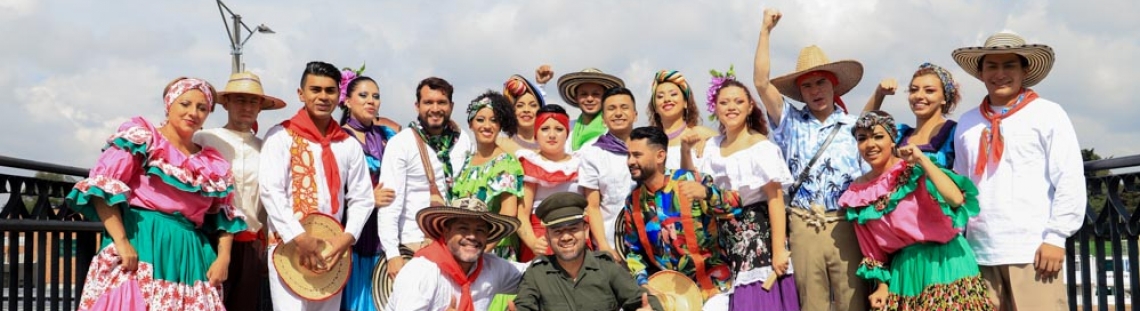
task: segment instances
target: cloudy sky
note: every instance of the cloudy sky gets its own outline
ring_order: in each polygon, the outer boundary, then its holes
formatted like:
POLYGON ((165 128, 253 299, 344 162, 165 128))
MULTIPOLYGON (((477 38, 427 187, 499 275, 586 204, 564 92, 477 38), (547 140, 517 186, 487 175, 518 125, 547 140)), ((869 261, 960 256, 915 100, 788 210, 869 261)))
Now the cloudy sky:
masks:
MULTIPOLYGON (((706 92, 709 69, 724 69, 735 63, 740 80, 749 81, 763 6, 779 8, 785 16, 773 36, 773 76, 790 72, 800 48, 816 43, 833 59, 857 59, 867 68, 862 83, 844 98, 853 106, 860 107, 882 77, 895 77, 904 85, 920 63, 929 61, 949 68, 965 88, 961 111, 978 104, 985 92, 981 83, 961 71, 949 56, 954 48, 979 45, 993 32, 1013 29, 1031 42, 1052 45, 1058 58, 1050 76, 1035 88, 1044 97, 1061 103, 1071 115, 1083 148, 1095 148, 1102 156, 1140 154, 1140 106, 1128 98, 1127 74, 1140 68, 1140 3, 1134 0, 1078 1, 877 1, 873 0, 729 1, 454 1, 335 1, 231 0, 226 3, 252 27, 264 22, 278 33, 256 35, 245 46, 246 69, 262 76, 267 92, 289 102, 287 109, 262 113, 263 129, 292 115, 300 106, 295 94, 304 64, 311 60, 329 61, 340 67, 368 64, 367 74, 381 81, 382 114, 403 123, 413 119, 414 85, 428 75, 446 78, 458 87, 454 98, 461 108, 483 89, 500 89, 506 77, 517 72, 532 78, 535 66, 551 63, 558 75, 593 66, 622 77, 637 94, 642 116, 654 71, 673 68, 686 74, 697 95, 706 92)), ((1 155, 90 168, 105 138, 125 119, 139 114, 157 122, 162 119, 161 87, 177 76, 202 77, 222 88, 231 70, 228 39, 215 1, 76 1, 0 0, 0 55, 1 155)), ((890 97, 883 107, 906 122, 913 122, 904 95, 890 97)), ((206 127, 223 125, 225 112, 212 114, 206 127)), ((558 101, 554 84, 547 88, 553 101, 558 101)), ((462 110, 458 109, 452 118, 462 121, 462 110)))

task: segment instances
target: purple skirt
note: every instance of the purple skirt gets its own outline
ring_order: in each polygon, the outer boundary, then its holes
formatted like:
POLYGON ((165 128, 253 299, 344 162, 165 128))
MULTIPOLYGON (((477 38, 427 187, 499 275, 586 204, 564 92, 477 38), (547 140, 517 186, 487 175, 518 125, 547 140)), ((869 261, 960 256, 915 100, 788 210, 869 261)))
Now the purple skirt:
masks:
POLYGON ((769 292, 763 289, 763 282, 757 282, 750 284, 735 287, 734 291, 730 298, 730 310, 749 310, 772 311, 799 311, 800 307, 794 277, 787 275, 778 280, 769 292))

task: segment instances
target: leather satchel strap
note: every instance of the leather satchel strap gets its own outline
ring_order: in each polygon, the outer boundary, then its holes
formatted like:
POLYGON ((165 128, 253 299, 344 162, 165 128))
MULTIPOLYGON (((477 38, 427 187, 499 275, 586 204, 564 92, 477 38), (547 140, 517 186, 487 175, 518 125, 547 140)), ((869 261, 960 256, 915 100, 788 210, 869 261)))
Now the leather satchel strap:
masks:
POLYGON ((417 133, 415 134, 416 140, 420 155, 420 157, 430 189, 430 194, 435 197, 443 198, 435 182, 434 170, 428 158, 428 152, 422 137, 417 133))
POLYGON ((789 198, 786 202, 788 207, 790 207, 802 185, 803 182, 809 174, 811 169, 832 141, 841 128, 840 124, 837 123, 827 138, 817 151, 812 158, 798 176, 795 182, 790 189, 788 194, 789 198))

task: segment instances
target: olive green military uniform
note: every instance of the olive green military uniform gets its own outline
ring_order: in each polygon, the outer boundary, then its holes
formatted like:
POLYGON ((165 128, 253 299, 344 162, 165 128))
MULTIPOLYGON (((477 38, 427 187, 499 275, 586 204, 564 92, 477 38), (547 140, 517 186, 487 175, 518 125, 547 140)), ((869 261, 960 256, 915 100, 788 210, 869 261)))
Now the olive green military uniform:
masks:
MULTIPOLYGON (((585 258, 577 280, 571 279, 551 257, 539 257, 524 273, 517 297, 514 302, 518 311, 528 311, 532 310, 555 311, 569 310, 578 311, 611 311, 619 309, 629 311, 637 310, 642 304, 641 296, 647 289, 637 285, 636 281, 624 267, 614 262, 608 254, 602 252, 586 251, 585 258)), ((657 298, 650 294, 649 299, 653 310, 663 310, 657 298)))

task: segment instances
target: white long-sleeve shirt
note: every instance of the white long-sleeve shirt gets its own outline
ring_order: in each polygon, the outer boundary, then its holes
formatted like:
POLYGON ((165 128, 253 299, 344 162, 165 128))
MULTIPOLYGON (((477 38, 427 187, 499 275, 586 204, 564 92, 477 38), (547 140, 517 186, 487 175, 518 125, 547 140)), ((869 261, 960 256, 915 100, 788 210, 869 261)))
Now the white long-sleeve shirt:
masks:
POLYGON ((980 214, 969 222, 966 235, 980 265, 1032 264, 1037 249, 1042 242, 1064 248, 1066 239, 1082 226, 1086 209, 1086 187, 1080 147, 1071 121, 1059 104, 1039 98, 1001 122, 1004 141, 1004 154, 999 163, 988 163, 984 176, 973 176, 982 132, 991 124, 975 107, 962 115, 958 123, 955 145, 956 156, 954 167, 959 174, 970 177, 979 189, 980 214))
POLYGON ((230 163, 231 173, 234 179, 233 205, 246 215, 245 221, 250 232, 257 232, 266 221, 267 215, 261 206, 258 182, 258 175, 260 152, 263 142, 250 131, 239 132, 224 128, 216 128, 198 131, 193 137, 193 143, 214 148, 230 163))
MULTIPOLYGON (((423 257, 416 257, 409 261, 400 271, 393 282, 393 289, 385 309, 389 311, 433 311, 446 309, 453 298, 457 303, 461 296, 461 287, 446 277, 435 263, 423 257)), ((487 310, 495 294, 515 294, 528 263, 511 262, 490 254, 483 254, 484 265, 483 269, 470 287, 474 310, 487 310)), ((474 271, 474 265, 468 275, 474 271)))
POLYGON ((578 184, 580 188, 586 188, 599 191, 600 197, 599 203, 604 225, 605 237, 611 247, 616 244, 614 233, 618 215, 624 207, 627 199, 636 184, 632 178, 627 165, 627 156, 613 153, 602 149, 592 144, 582 146, 576 155, 581 161, 578 177, 578 184))
MULTIPOLYGON (((392 189, 395 193, 394 202, 378 211, 378 229, 381 243, 387 258, 393 258, 400 255, 397 248, 401 243, 416 243, 425 239, 416 221, 416 215, 418 211, 430 205, 430 190, 416 141, 416 130, 409 127, 404 129, 389 140, 381 163, 381 174, 379 179, 384 188, 392 189)), ((453 176, 461 171, 467 155, 471 152, 471 141, 465 133, 461 131, 450 153, 453 176)), ((445 176, 442 163, 435 154, 435 150, 425 143, 425 148, 430 153, 427 157, 433 169, 437 188, 444 197, 450 189, 445 176)))
MULTIPOLYGON (((364 224, 375 205, 371 183, 361 146, 357 141, 349 139, 333 142, 331 148, 336 160, 343 188, 337 189, 339 197, 347 200, 336 213, 332 213, 328 185, 324 177, 324 168, 321 161, 322 149, 319 144, 306 141, 307 148, 313 157, 314 180, 316 184, 318 207, 320 212, 333 217, 339 221, 347 210, 348 216, 344 226, 345 231, 358 240, 364 224)), ((261 201, 268 215, 268 224, 270 232, 277 233, 282 239, 281 243, 287 243, 300 234, 305 232, 299 221, 299 216, 294 213, 293 206, 290 149, 293 145, 292 136, 278 124, 268 131, 262 149, 259 173, 260 195, 261 201)))

